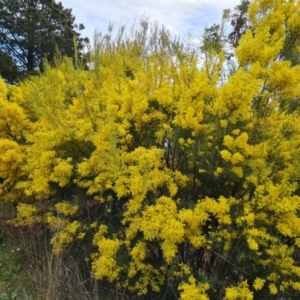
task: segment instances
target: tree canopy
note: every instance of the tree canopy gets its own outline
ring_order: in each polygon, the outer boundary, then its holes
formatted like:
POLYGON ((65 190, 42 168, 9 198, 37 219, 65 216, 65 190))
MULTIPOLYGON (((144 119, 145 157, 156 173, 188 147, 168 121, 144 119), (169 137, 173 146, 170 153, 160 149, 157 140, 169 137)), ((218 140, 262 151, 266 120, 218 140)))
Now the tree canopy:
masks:
POLYGON ((16 86, 7 86, 0 80, 0 153, 1 201, 17 203, 17 216, 12 222, 17 226, 30 226, 35 223, 47 227, 51 235, 51 244, 55 253, 70 253, 72 248, 82 246, 95 278, 115 283, 117 289, 124 289, 129 296, 141 299, 212 299, 245 300, 271 298, 298 298, 300 287, 300 112, 298 103, 300 95, 300 66, 292 63, 282 52, 291 36, 298 34, 300 27, 300 1, 264 0, 253 0, 249 6, 248 14, 250 27, 241 36, 233 53, 237 68, 228 74, 223 47, 203 47, 204 56, 186 48, 177 40, 173 40, 164 27, 160 29, 143 20, 131 39, 126 36, 122 27, 115 39, 108 35, 99 35, 91 54, 92 71, 75 68, 71 59, 66 58, 56 61, 56 67, 47 66, 44 73, 16 86))
POLYGON ((10 56, 6 53, 1 50, 0 51, 0 73, 3 78, 10 83, 13 83, 16 79, 18 75, 18 72, 16 64, 15 64, 10 56))
POLYGON ((59 51, 64 55, 74 57, 74 43, 77 43, 77 47, 80 51, 83 45, 83 40, 77 30, 82 30, 84 26, 75 24, 75 18, 72 14, 71 9, 66 9, 62 6, 61 2, 57 3, 53 0, 0 0, 0 50, 10 56, 20 71, 31 73, 36 68, 42 68, 43 58, 52 61, 56 52, 59 51))

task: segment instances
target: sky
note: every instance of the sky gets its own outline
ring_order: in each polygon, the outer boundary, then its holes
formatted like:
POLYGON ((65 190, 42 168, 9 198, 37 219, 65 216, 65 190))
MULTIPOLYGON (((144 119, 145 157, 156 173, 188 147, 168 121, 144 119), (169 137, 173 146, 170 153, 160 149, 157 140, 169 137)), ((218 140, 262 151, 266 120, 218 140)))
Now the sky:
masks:
POLYGON ((189 31, 193 33, 193 38, 200 38, 203 31, 206 26, 210 26, 216 23, 220 23, 223 9, 232 9, 241 2, 239 0, 146 0, 56 0, 63 3, 64 8, 71 8, 73 14, 76 18, 75 23, 83 23, 86 29, 81 32, 81 36, 92 39, 95 29, 106 34, 109 23, 113 23, 116 32, 121 24, 126 24, 127 29, 133 25, 135 20, 138 21, 144 16, 149 18, 150 23, 157 21, 160 27, 163 24, 172 36, 178 35, 182 39, 186 38, 189 31))

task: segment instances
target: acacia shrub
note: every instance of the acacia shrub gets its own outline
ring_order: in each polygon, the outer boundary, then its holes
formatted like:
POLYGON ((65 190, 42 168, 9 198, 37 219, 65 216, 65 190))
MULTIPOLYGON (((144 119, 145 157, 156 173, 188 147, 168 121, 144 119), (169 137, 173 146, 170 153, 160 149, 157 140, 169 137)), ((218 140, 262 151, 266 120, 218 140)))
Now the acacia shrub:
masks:
POLYGON ((249 21, 254 25, 241 38, 235 53, 239 68, 224 81, 219 80, 223 74, 224 55, 209 47, 202 63, 197 52, 188 50, 178 40, 172 40, 167 31, 150 25, 143 20, 131 39, 125 36, 122 27, 115 40, 108 35, 100 36, 90 56, 93 68, 89 70, 75 69, 70 59, 58 60, 55 68, 47 67, 45 73, 8 89, 2 81, 0 88, 2 111, 0 171, 2 200, 17 202, 17 215, 13 223, 19 226, 42 223, 52 232, 51 244, 55 253, 61 253, 74 246, 82 247, 91 264, 93 276, 100 280, 107 280, 139 297, 179 297, 183 299, 261 299, 272 296, 295 297, 298 293, 300 272, 298 261, 300 242, 299 235, 299 168, 300 164, 299 111, 296 104, 299 94, 299 66, 291 66, 290 62, 282 59, 280 53, 286 38, 300 27, 299 19, 294 17, 300 10, 299 2, 257 1, 252 2, 249 8, 249 21))

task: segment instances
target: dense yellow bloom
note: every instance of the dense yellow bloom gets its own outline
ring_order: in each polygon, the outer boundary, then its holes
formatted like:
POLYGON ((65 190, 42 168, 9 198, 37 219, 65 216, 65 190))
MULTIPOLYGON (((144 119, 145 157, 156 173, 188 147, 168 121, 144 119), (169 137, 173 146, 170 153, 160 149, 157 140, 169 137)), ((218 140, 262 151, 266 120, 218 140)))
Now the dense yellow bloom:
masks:
POLYGON ((17 216, 15 220, 14 221, 16 225, 30 225, 40 221, 40 218, 37 213, 38 213, 38 208, 34 205, 27 204, 23 203, 20 203, 17 208, 17 216))
POLYGON ((230 152, 231 151, 226 150, 222 150, 220 153, 221 157, 226 161, 229 161, 231 159, 232 155, 230 152))
POLYGON ((76 205, 73 206, 66 202, 60 202, 55 205, 55 210, 59 213, 61 213, 65 215, 65 216, 74 215, 78 210, 78 206, 76 205))
POLYGON ((83 226, 77 220, 72 222, 68 223, 65 222, 64 227, 59 229, 59 231, 55 233, 52 239, 51 238, 51 243, 53 246, 53 252, 57 254, 61 252, 68 246, 77 239, 82 239, 85 234, 82 230, 81 232, 83 226))
POLYGON ((300 43, 297 38, 300 27, 300 1, 252 0, 249 9, 249 22, 251 26, 242 36, 234 54, 235 67, 228 75, 224 54, 211 49, 199 55, 172 41, 167 33, 154 27, 149 31, 144 27, 136 33, 134 39, 99 39, 97 48, 90 51, 90 59, 95 68, 88 70, 74 67, 71 59, 64 58, 57 61, 56 67, 46 66, 45 72, 14 86, 8 86, 0 79, 0 201, 11 201, 17 204, 15 224, 29 226, 36 223, 49 227, 54 253, 63 252, 73 245, 86 246, 92 269, 92 274, 96 279, 116 282, 134 295, 158 298, 172 290, 172 296, 183 299, 253 299, 258 296, 264 298, 281 293, 283 297, 300 291, 300 269, 297 258, 300 252, 300 112, 298 100, 300 96, 300 68, 287 58, 300 49, 300 43))
POLYGON ((250 238, 249 239, 248 237, 247 242, 249 246, 249 249, 252 250, 258 250, 259 246, 254 239, 250 238))
POLYGON ((260 279, 262 278, 257 277, 254 282, 253 286, 255 290, 261 290, 264 285, 266 281, 265 279, 260 279))
POLYGON ((269 284, 270 295, 271 294, 276 295, 278 292, 278 290, 274 283, 273 283, 269 284))
POLYGON ((237 164, 245 160, 244 159, 244 158, 239 152, 235 152, 237 153, 234 153, 230 159, 230 162, 233 164, 237 164))
POLYGON ((64 160, 58 159, 56 161, 56 165, 53 169, 53 173, 51 175, 50 180, 54 182, 56 182, 62 187, 66 186, 69 182, 70 177, 72 173, 73 166, 70 164, 72 160, 71 158, 66 159, 68 160, 64 160))
POLYGON ((182 291, 180 295, 181 299, 184 300, 195 299, 204 300, 208 300, 209 298, 206 293, 206 292, 209 288, 209 286, 207 283, 201 284, 197 284, 195 278, 192 276, 190 276, 188 282, 189 283, 181 283, 178 289, 182 291))
POLYGON ((240 178, 244 177, 243 176, 243 169, 240 167, 233 167, 232 170, 234 174, 235 174, 240 178))
POLYGON ((253 298, 253 294, 249 289, 249 285, 248 287, 247 281, 241 281, 243 282, 239 283, 237 287, 230 287, 225 289, 226 291, 224 300, 252 300, 253 298))
POLYGON ((0 96, 1 100, 4 100, 6 97, 7 89, 5 84, 2 78, 0 78, 0 96))
POLYGON ((92 266, 94 276, 99 279, 101 279, 105 277, 111 282, 116 279, 121 269, 118 267, 116 262, 114 258, 115 258, 116 254, 117 251, 120 246, 120 242, 117 240, 113 240, 104 238, 99 241, 98 245, 100 253, 98 258, 94 259, 92 266))

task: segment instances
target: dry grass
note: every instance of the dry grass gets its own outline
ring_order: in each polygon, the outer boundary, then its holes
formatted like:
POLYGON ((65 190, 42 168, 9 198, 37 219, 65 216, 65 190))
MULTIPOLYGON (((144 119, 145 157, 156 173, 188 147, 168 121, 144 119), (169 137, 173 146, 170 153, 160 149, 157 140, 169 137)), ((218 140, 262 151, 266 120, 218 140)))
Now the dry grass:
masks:
MULTIPOLYGON (((7 224, 7 220, 11 219, 14 215, 14 207, 10 205, 3 206, 2 204, 0 210, 0 232, 5 232, 7 235, 7 245, 11 250, 18 249, 18 253, 21 263, 21 268, 16 277, 15 282, 10 287, 20 291, 25 290, 26 294, 35 295, 28 297, 20 297, 17 299, 70 300, 125 300, 129 299, 125 294, 124 290, 118 290, 109 283, 96 280, 90 276, 91 271, 89 264, 85 259, 85 255, 83 249, 78 248, 74 251, 63 255, 54 255, 49 244, 50 237, 50 233, 40 226, 16 227, 7 224)), ((7 288, 5 284, 0 281, 0 295, 5 292, 7 288)))

